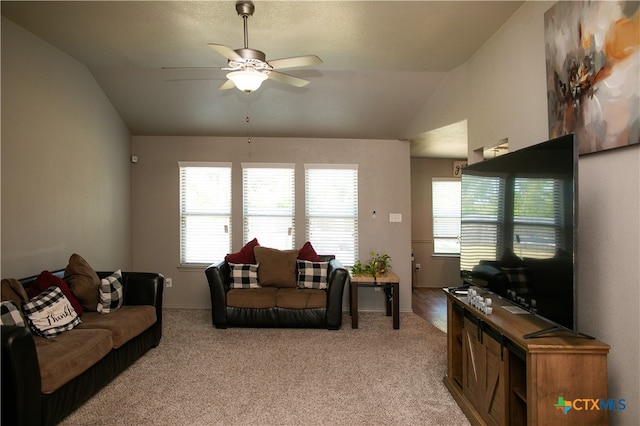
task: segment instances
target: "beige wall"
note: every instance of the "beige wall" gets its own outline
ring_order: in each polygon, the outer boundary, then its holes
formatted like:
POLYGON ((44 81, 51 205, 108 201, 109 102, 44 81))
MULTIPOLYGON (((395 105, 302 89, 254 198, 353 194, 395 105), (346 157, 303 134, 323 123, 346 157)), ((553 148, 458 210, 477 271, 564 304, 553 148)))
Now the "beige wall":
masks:
MULTIPOLYGON (((578 292, 578 320, 580 331, 594 336, 612 346, 609 356, 609 398, 626 398, 628 403, 625 411, 612 412, 610 418, 613 425, 640 424, 640 407, 633 402, 640 400, 640 376, 635 373, 640 365, 640 308, 640 261, 640 145, 584 156, 579 159, 578 292)), ((468 111, 469 152, 507 137, 512 151, 548 139, 543 13, 556 2, 526 2, 514 15, 466 64, 466 73, 457 72, 445 84, 468 87, 467 101, 460 105, 460 111, 468 111)), ((429 99, 422 112, 424 117, 441 115, 441 104, 448 105, 449 99, 439 99, 437 95, 429 99)), ((449 124, 460 121, 459 113, 451 113, 449 124)), ((455 92, 453 88, 442 87, 437 93, 455 92)), ((426 132, 432 128, 421 128, 415 122, 412 126, 426 132)))
POLYGON ((23 277, 40 273, 44 269, 64 268, 71 253, 77 252, 86 258, 95 268, 107 270, 131 267, 131 226, 129 132, 85 66, 3 18, 2 23, 2 177, 1 181, 2 277, 23 277))
POLYGON ((453 178, 453 159, 411 158, 411 191, 412 225, 411 235, 412 241, 412 251, 415 259, 414 264, 420 264, 421 271, 413 270, 413 287, 442 287, 457 286, 461 284, 459 277, 459 257, 433 256, 432 186, 432 178, 453 178))
MULTIPOLYGON (((250 145, 245 138, 205 137, 169 137, 133 136, 133 152, 140 159, 133 169, 133 259, 135 269, 158 271, 173 279, 173 287, 164 289, 165 306, 196 307, 210 307, 209 292, 203 268, 184 269, 179 267, 179 189, 178 161, 206 161, 233 162, 233 223, 242 224, 241 183, 241 162, 296 163, 296 247, 300 247, 305 243, 304 226, 304 163, 359 164, 359 248, 361 261, 367 260, 369 251, 386 252, 391 256, 393 268, 401 279, 400 310, 411 311, 411 290, 410 237, 411 219, 409 142, 386 140, 286 139, 276 138, 252 138, 250 145), (389 213, 402 213, 403 223, 389 223, 389 213), (370 213, 375 210, 378 214, 375 220, 370 213)), ((384 310, 382 294, 369 289, 361 289, 360 306, 365 310, 384 310)), ((242 226, 235 226, 233 237, 233 251, 242 247, 242 226)))

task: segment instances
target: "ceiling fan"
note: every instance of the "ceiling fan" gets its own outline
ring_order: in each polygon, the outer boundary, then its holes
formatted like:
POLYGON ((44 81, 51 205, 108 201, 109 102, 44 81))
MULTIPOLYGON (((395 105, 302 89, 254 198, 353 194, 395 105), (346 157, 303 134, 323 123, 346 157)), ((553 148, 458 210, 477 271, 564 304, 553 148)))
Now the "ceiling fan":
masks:
POLYGON ((305 87, 310 81, 276 71, 281 69, 307 66, 322 63, 322 61, 318 56, 310 55, 271 60, 267 61, 265 53, 248 47, 248 18, 254 15, 255 7, 252 1, 241 0, 236 2, 236 12, 242 17, 244 24, 244 48, 234 49, 224 45, 209 43, 209 46, 228 60, 228 66, 220 69, 230 71, 226 76, 228 80, 220 86, 221 91, 235 87, 248 93, 258 89, 264 80, 270 79, 297 87, 305 87))

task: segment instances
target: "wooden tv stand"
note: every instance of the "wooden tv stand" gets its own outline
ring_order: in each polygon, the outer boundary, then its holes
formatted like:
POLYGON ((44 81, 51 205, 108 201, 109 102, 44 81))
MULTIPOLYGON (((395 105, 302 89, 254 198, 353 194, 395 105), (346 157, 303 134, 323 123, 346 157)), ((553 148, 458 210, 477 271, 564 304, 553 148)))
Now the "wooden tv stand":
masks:
POLYGON ((607 400, 607 356, 610 346, 597 340, 577 337, 568 332, 558 331, 543 337, 524 339, 524 335, 551 327, 549 323, 531 314, 513 314, 502 308, 513 304, 474 286, 479 294, 492 299, 493 311, 489 316, 469 304, 465 295, 453 294, 446 289, 447 299, 448 345, 447 372, 443 382, 472 424, 483 425, 608 425, 608 410, 595 410, 594 401, 577 401, 602 399, 607 400), (565 412, 557 406, 560 396, 566 401, 575 401, 576 407, 565 412))

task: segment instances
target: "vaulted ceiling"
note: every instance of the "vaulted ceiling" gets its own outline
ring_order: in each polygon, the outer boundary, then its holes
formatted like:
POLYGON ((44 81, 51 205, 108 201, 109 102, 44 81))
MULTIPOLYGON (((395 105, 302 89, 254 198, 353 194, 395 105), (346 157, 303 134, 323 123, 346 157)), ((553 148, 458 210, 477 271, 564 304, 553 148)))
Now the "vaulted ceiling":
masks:
MULTIPOLYGON (((2 15, 79 61, 85 64, 132 132, 137 135, 193 135, 384 139, 414 139, 417 135, 407 134, 408 126, 449 71, 465 63, 523 3, 512 1, 255 1, 255 15, 248 20, 248 47, 266 52, 267 60, 310 54, 318 55, 324 63, 308 67, 287 69, 282 72, 310 80, 308 87, 296 88, 268 79, 257 92, 246 94, 236 89, 222 91, 217 88, 225 81, 226 71, 215 69, 162 69, 166 67, 224 67, 227 61, 206 44, 224 44, 234 49, 243 47, 243 21, 235 11, 235 1, 226 1, 78 1, 60 2, 2 1, 2 15)), ((415 155, 450 156, 466 156, 466 129, 454 126, 448 140, 443 132, 422 138, 411 149, 415 155)))

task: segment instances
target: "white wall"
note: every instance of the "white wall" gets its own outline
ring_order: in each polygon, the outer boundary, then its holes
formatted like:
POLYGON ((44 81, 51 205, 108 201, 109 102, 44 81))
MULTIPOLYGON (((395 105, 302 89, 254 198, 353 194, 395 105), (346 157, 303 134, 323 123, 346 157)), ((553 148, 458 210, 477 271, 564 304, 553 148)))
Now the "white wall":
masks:
MULTIPOLYGON (((626 411, 611 412, 611 424, 640 425, 640 377, 637 373, 640 366, 640 310, 638 306, 640 299, 640 145, 630 147, 584 156, 579 159, 579 216, 578 245, 579 277, 578 318, 580 330, 612 345, 608 359, 609 397, 627 399, 626 411)), ((512 151, 548 139, 544 37, 544 13, 556 2, 526 2, 512 17, 466 64, 466 73, 458 73, 445 82, 468 87, 467 101, 459 106, 459 112, 468 112, 469 152, 507 137, 512 151)), ((428 100, 421 116, 440 116, 440 105, 450 102, 437 96, 428 100)), ((459 121, 459 113, 451 112, 447 125, 459 121)), ((454 90, 444 87, 437 92, 445 94, 454 90)), ((600 397, 596 395, 575 395, 575 397, 600 397)), ((421 128, 415 122, 412 128, 421 128)), ((432 130, 428 126, 420 131, 432 130)))
MULTIPOLYGON (((196 307, 210 307, 210 295, 203 268, 179 269, 179 184, 178 161, 210 161, 233 162, 233 223, 242 223, 240 162, 296 163, 296 225, 296 249, 304 245, 304 201, 302 197, 304 185, 304 163, 359 164, 359 242, 360 260, 368 260, 370 251, 385 252, 391 256, 393 269, 401 278, 400 310, 411 311, 411 268, 410 264, 411 216, 409 142, 386 140, 362 140, 253 138, 249 145, 246 138, 212 137, 171 137, 133 136, 132 152, 140 159, 133 169, 133 248, 134 269, 158 271, 173 279, 173 287, 165 289, 164 298, 165 306, 196 307), (402 213, 403 223, 389 223, 389 213, 402 213), (374 209, 378 215, 375 220, 371 214, 374 209)), ((360 290, 360 305, 363 310, 384 310, 383 295, 368 288, 360 290)), ((233 237, 233 252, 242 247, 242 230, 237 225, 233 237)), ((348 298, 344 297, 345 309, 348 298)))
POLYGON ((19 278, 40 273, 44 269, 64 268, 73 252, 81 254, 94 268, 107 270, 131 267, 131 244, 130 164, 129 160, 130 138, 128 130, 85 66, 3 18, 2 24, 2 114, 1 246, 2 276, 19 278))

